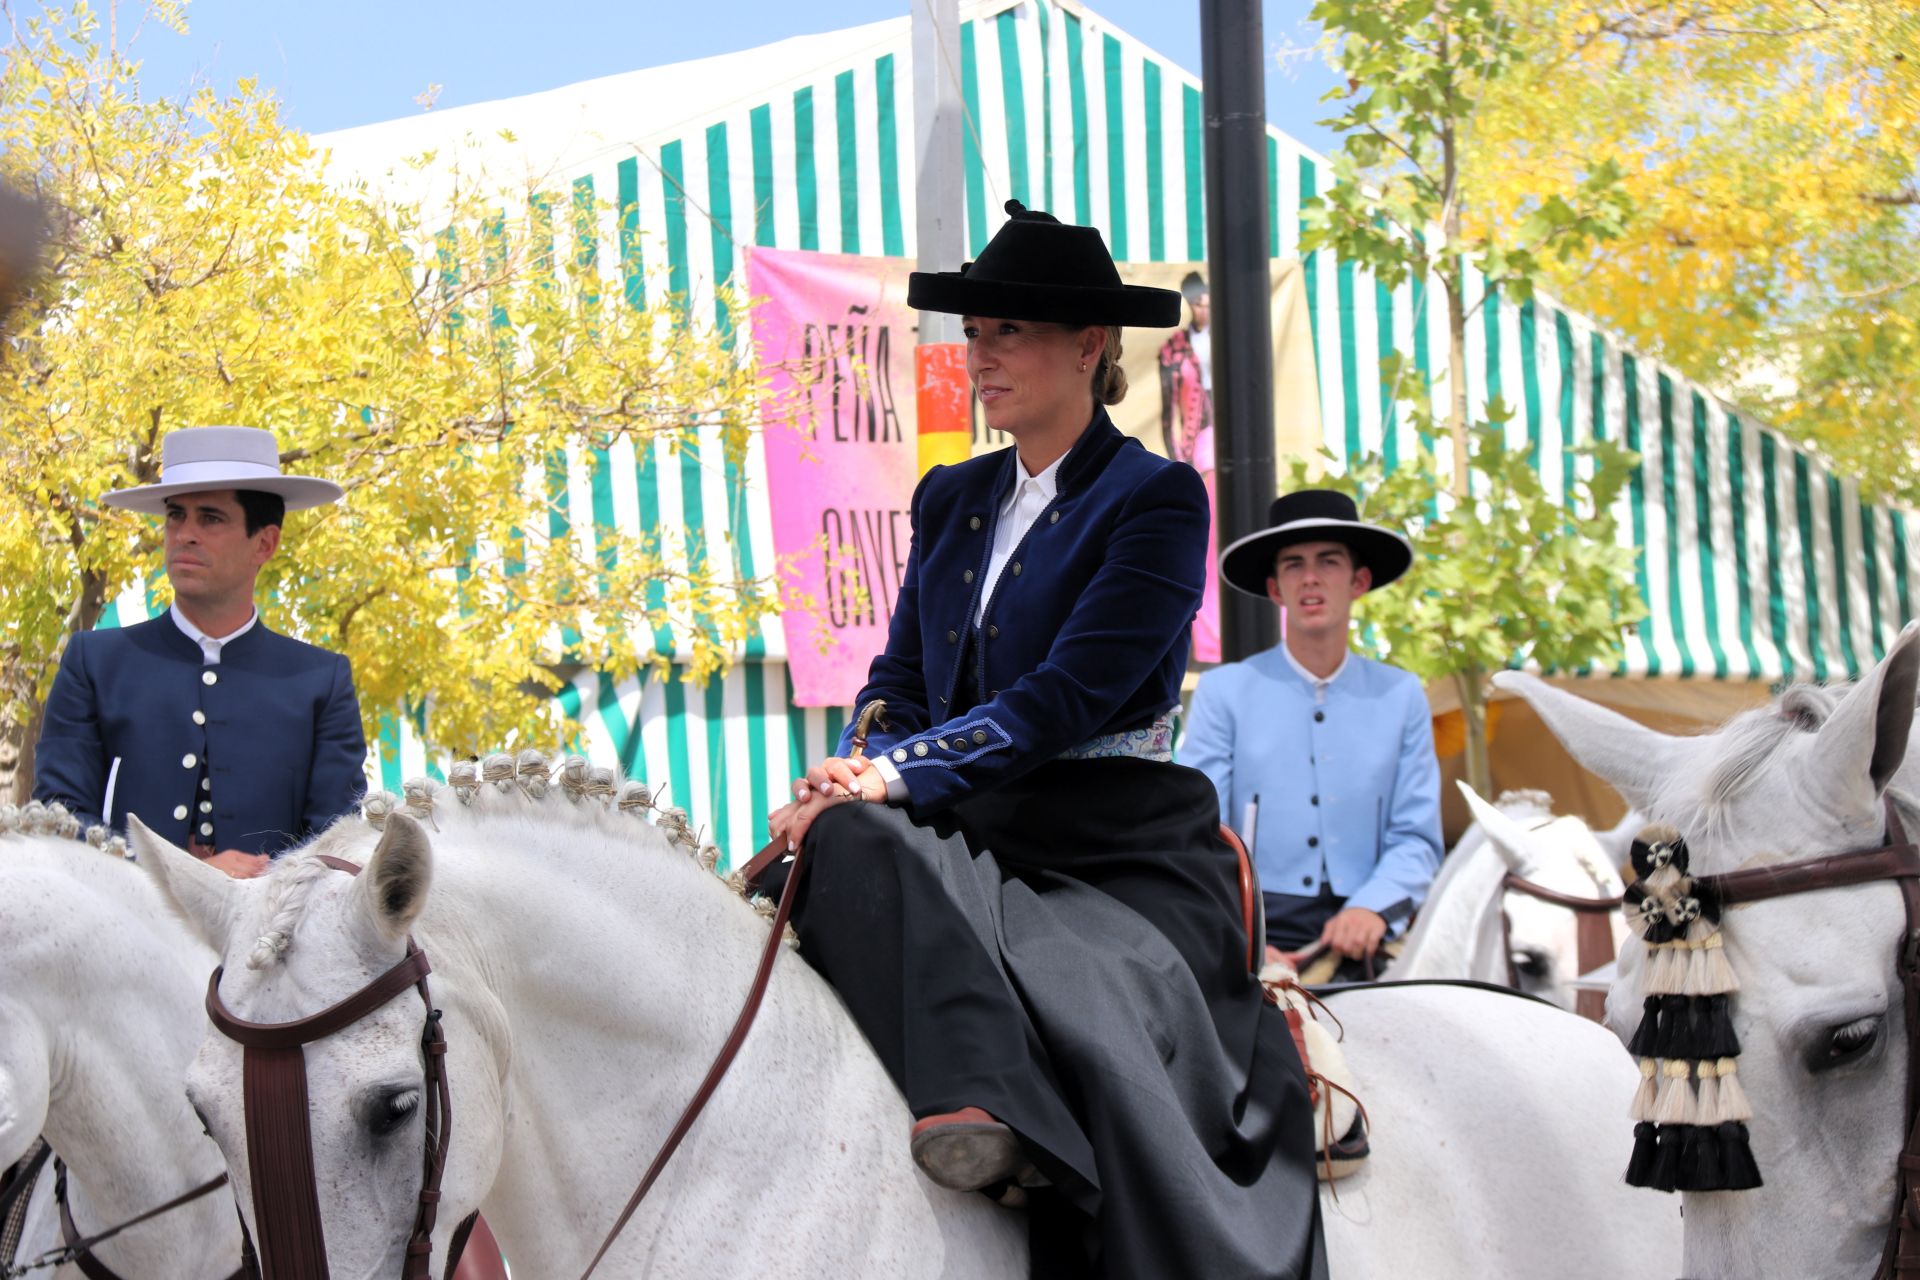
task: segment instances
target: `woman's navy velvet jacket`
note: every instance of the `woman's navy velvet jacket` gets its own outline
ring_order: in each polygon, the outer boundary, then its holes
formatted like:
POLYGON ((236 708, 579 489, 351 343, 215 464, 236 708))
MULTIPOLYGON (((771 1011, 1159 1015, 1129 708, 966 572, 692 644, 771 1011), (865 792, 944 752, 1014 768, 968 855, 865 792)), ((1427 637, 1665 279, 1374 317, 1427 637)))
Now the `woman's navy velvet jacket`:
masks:
POLYGON ((1143 727, 1176 706, 1205 575, 1209 510, 1203 484, 1193 468, 1158 457, 1120 433, 1101 408, 1057 472, 1057 496, 1014 550, 976 624, 999 509, 1015 484, 1016 452, 1013 448, 928 472, 911 500, 913 543, 884 653, 875 659, 857 706, 879 697, 887 703, 887 726, 870 734, 869 752, 885 751, 900 773, 915 812, 933 812, 1005 782, 1096 736, 1143 727))

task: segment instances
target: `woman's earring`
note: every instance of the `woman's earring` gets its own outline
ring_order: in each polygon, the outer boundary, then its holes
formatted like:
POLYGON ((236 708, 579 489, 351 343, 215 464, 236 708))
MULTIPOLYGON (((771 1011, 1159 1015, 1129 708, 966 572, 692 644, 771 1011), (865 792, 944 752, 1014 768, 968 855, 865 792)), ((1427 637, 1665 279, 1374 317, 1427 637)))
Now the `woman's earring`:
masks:
POLYGON ((1086 362, 1081 362, 1078 367, 1080 372, 1085 372, 1087 368, 1086 362))

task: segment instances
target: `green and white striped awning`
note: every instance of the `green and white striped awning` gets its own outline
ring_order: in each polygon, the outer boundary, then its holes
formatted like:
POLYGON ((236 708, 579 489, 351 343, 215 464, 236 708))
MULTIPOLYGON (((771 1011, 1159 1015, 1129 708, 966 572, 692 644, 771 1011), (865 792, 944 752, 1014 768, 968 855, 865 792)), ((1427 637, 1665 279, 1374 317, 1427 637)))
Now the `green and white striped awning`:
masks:
MULTIPOLYGON (((752 246, 891 256, 914 255, 912 60, 905 18, 320 137, 339 172, 423 198, 476 155, 494 178, 565 188, 617 205, 598 234, 624 251, 599 255, 637 306, 664 289, 711 302, 715 282, 733 280, 752 246), (435 148, 444 166, 420 171, 403 162, 435 148)), ((1621 441, 1644 458, 1622 503, 1622 536, 1641 549, 1639 580, 1653 612, 1631 641, 1620 675, 1770 680, 1854 675, 1881 653, 1913 610, 1915 556, 1902 512, 1861 502, 1857 486, 1658 363, 1635 355, 1546 297, 1519 306, 1491 297, 1470 332, 1469 401, 1477 410, 1496 394, 1515 407, 1511 439, 1532 450, 1550 489, 1566 485, 1570 445, 1598 437, 1621 441)), ((1081 5, 1060 0, 977 0, 963 5, 958 58, 969 123, 965 151, 967 239, 976 252, 997 228, 1008 196, 1102 229, 1117 258, 1139 262, 1205 259, 1200 83, 1081 5)), ((707 687, 585 674, 561 698, 589 751, 662 785, 736 859, 752 848, 793 775, 836 742, 844 712, 792 708, 779 626, 754 635, 736 668, 707 687)), ((1379 357, 1397 348, 1428 369, 1444 367, 1444 313, 1424 281, 1386 291, 1363 270, 1319 252, 1304 260, 1325 442, 1334 455, 1410 453, 1408 428, 1379 377, 1379 357)), ((738 474, 715 463, 719 450, 635 453, 626 445, 574 463, 565 502, 578 537, 604 526, 701 528, 748 573, 774 563, 764 461, 756 446, 738 474)), ((1330 166, 1283 134, 1269 131, 1270 252, 1297 256, 1301 204, 1330 182, 1330 166)), ((392 721, 377 746, 379 780, 388 787, 432 767, 403 717, 392 721)), ((146 605, 138 590, 119 603, 122 616, 146 605)))

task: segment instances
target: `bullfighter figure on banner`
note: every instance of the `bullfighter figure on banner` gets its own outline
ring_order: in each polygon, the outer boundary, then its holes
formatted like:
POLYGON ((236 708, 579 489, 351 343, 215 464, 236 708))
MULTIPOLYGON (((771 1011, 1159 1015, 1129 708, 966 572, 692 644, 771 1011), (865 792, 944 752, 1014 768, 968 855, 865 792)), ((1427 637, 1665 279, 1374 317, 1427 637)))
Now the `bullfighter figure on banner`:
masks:
MULTIPOLYGON (((1181 293, 1188 307, 1189 322, 1169 337, 1159 350, 1162 440, 1168 457, 1195 467, 1207 491, 1209 513, 1216 511, 1216 474, 1212 387, 1212 349, 1210 294, 1201 275, 1191 271, 1181 281, 1181 293)), ((1218 581, 1209 574, 1194 629, 1194 658, 1206 664, 1221 660, 1218 581)), ((1208 563, 1213 563, 1217 553, 1217 520, 1209 520, 1208 563)))

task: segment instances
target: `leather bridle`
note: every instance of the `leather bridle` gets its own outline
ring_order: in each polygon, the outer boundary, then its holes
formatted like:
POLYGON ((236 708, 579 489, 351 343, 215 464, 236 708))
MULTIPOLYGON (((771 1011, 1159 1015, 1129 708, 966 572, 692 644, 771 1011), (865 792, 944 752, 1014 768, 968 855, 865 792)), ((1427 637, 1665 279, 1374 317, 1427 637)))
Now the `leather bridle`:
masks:
MULTIPOLYGON (((1559 892, 1508 871, 1501 883, 1502 892, 1511 890, 1569 910, 1576 914, 1576 964, 1581 975, 1588 974, 1616 959, 1611 914, 1622 907, 1623 896, 1588 898, 1559 892)), ((1599 1023, 1604 1020, 1606 999, 1605 992, 1583 990, 1576 993, 1575 1012, 1599 1023)), ((1500 914, 1503 947, 1509 986, 1521 990, 1521 978, 1513 958, 1511 921, 1503 908, 1500 914)))
MULTIPOLYGON (((242 1046, 245 1128, 255 1220, 259 1233, 257 1260, 263 1280, 327 1280, 328 1270, 312 1152, 304 1046, 345 1030, 412 988, 428 1010, 422 1039, 425 1142, 423 1180, 402 1270, 402 1280, 429 1280, 431 1248, 452 1129, 450 1092, 444 1065, 446 1042, 426 978, 431 970, 426 956, 409 935, 404 958, 349 997, 311 1016, 283 1023, 253 1023, 231 1014, 218 993, 223 970, 213 971, 205 1002, 210 1020, 221 1033, 242 1046)), ((472 1218, 462 1223, 449 1251, 445 1274, 451 1276, 472 1218)), ((361 868, 346 860, 320 854, 325 865, 357 876, 361 868)))
POLYGON ((1910 843, 1890 797, 1885 800, 1885 844, 1871 851, 1836 854, 1694 878, 1695 886, 1716 897, 1723 907, 1830 889, 1845 888, 1891 880, 1898 884, 1903 898, 1905 925, 1895 956, 1895 969, 1902 985, 1907 1044, 1905 1140, 1896 1164, 1896 1194, 1883 1255, 1874 1280, 1920 1277, 1920 848, 1910 843))
MULTIPOLYGON (((205 1006, 215 1027, 242 1046, 246 1136, 256 1221, 260 1231, 258 1274, 264 1280, 326 1280, 328 1274, 311 1147, 303 1047, 351 1026, 412 987, 429 1010, 423 1039, 427 1144, 419 1205, 402 1272, 402 1280, 428 1280, 432 1236, 451 1136, 451 1098, 444 1068, 445 1040, 427 983, 428 958, 409 935, 405 958, 345 1000, 309 1017, 285 1023, 261 1024, 240 1019, 227 1010, 218 992, 222 970, 216 969, 209 982, 205 1006)), ((750 990, 732 1030, 696 1091, 581 1277, 586 1280, 602 1260, 713 1095, 743 1045, 764 997, 804 868, 804 851, 795 853, 750 990)), ((770 843, 746 868, 750 884, 787 853, 784 839, 770 843)), ((477 1213, 462 1221, 450 1245, 445 1275, 450 1280, 477 1213)), ((346 860, 320 854, 325 865, 357 875, 361 868, 346 860)), ((246 1274, 254 1257, 249 1238, 246 1274)))

